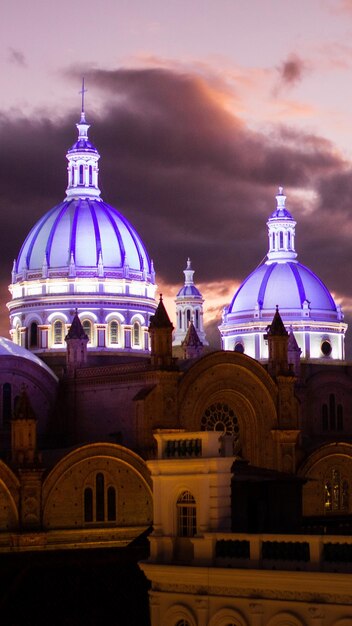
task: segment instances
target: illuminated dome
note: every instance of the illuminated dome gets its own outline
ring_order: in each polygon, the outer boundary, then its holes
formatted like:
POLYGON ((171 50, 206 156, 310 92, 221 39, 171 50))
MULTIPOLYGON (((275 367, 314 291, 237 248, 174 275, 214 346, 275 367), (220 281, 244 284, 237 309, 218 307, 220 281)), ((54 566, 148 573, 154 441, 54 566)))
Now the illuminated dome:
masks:
POLYGON ((138 233, 120 213, 101 199, 98 184, 98 161, 101 156, 88 138, 88 126, 85 117, 83 98, 80 121, 77 125, 78 139, 67 153, 68 167, 68 184, 65 200, 46 213, 34 226, 27 237, 14 264, 10 289, 12 300, 8 305, 10 312, 12 338, 18 344, 40 353, 66 349, 64 339, 76 308, 89 339, 88 348, 101 351, 149 351, 148 329, 150 316, 155 313, 155 276, 153 264, 138 233))
POLYGON ((295 249, 295 222, 285 205, 286 197, 281 187, 277 196, 277 207, 268 220, 269 250, 266 262, 254 270, 238 289, 230 305, 224 311, 223 320, 220 331, 224 348, 244 352, 255 358, 267 358, 268 354, 265 339, 266 327, 271 322, 278 304, 281 317, 286 327, 293 330, 303 358, 344 358, 344 336, 347 329, 340 306, 336 304, 328 289, 312 271, 297 261, 295 249))

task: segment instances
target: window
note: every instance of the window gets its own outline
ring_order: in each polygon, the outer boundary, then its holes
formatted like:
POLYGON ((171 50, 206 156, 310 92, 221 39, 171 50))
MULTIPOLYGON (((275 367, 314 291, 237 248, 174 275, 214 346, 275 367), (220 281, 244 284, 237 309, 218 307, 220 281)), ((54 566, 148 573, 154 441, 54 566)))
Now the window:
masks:
POLYGON ((288 247, 290 250, 291 246, 291 235, 290 231, 288 231, 287 236, 288 247))
POLYGON ((88 337, 89 343, 92 343, 92 325, 90 320, 85 320, 82 322, 82 326, 85 333, 88 337))
POLYGON ((82 164, 79 167, 79 184, 82 185, 83 185, 84 179, 84 168, 82 164))
POLYGON ((197 330, 199 327, 199 311, 198 308, 195 312, 195 326, 197 330))
POLYGON ((283 232, 280 232, 279 236, 280 240, 280 248, 282 249, 284 246, 283 236, 283 232))
POLYGON ((10 425, 12 414, 12 389, 10 383, 6 383, 3 385, 2 404, 2 419, 3 427, 10 425))
POLYGON ((84 521, 87 523, 98 522, 116 521, 116 491, 114 486, 110 485, 106 486, 106 478, 102 472, 98 472, 95 476, 92 485, 85 488, 84 493, 84 521))
POLYGON ((183 312, 179 311, 179 329, 183 328, 182 327, 182 313, 183 312))
POLYGON ((38 346, 38 326, 36 322, 32 322, 30 326, 30 340, 29 342, 30 348, 33 348, 38 346))
POLYGON ((327 357, 331 355, 332 349, 332 348, 331 344, 329 340, 324 340, 321 345, 321 351, 323 355, 327 357))
POLYGON ((134 346, 139 346, 140 344, 140 326, 138 322, 135 322, 133 326, 133 342, 134 346))
POLYGON ((349 505, 349 485, 347 480, 341 476, 340 470, 336 468, 333 468, 330 473, 324 484, 324 506, 325 512, 340 513, 348 511, 349 505))
POLYGON ((92 186, 93 182, 93 174, 92 167, 90 164, 89 169, 89 185, 92 186))
POLYGON ((119 342, 119 323, 114 320, 110 322, 110 343, 113 344, 118 344, 119 342))
POLYGON ((244 352, 244 346, 242 342, 236 342, 234 349, 234 351, 238 352, 243 354, 244 352))
POLYGON ((54 323, 53 329, 54 339, 54 344, 62 344, 63 342, 63 324, 61 320, 56 320, 54 323))
POLYGON ((193 537, 196 533, 196 504, 195 500, 193 496, 189 491, 184 491, 179 497, 177 501, 177 532, 178 536, 183 537, 193 537))
POLYGON ((343 431, 343 408, 342 404, 337 404, 336 399, 334 394, 329 394, 329 402, 322 404, 322 431, 343 431))
POLYGON ((189 324, 191 319, 191 311, 188 309, 187 308, 186 315, 186 320, 187 328, 189 324))
POLYGON ((74 166, 72 166, 71 169, 71 185, 74 185, 74 166))
POLYGON ((272 237, 272 248, 275 249, 275 235, 273 232, 272 237))

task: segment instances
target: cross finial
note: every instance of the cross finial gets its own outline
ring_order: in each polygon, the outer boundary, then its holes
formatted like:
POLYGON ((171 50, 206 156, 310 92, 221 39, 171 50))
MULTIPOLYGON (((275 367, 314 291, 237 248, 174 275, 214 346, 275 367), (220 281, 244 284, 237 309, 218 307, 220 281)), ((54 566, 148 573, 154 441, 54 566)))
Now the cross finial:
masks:
POLYGON ((83 76, 82 78, 82 88, 79 94, 81 94, 82 97, 81 112, 83 116, 85 112, 84 109, 84 95, 87 91, 87 89, 85 89, 85 80, 83 76))

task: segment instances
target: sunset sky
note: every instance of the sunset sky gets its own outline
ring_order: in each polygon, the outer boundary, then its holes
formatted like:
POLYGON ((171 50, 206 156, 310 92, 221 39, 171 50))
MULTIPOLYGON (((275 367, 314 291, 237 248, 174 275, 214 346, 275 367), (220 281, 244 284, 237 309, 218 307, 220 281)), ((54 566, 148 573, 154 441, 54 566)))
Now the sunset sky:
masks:
MULTIPOLYGON (((158 288, 163 291, 171 318, 174 314, 174 296, 182 283, 186 257, 191 256, 197 284, 206 299, 205 307, 210 336, 213 340, 223 306, 229 303, 239 283, 261 262, 267 251, 266 219, 275 207, 277 185, 284 185, 288 207, 297 220, 296 245, 300 261, 317 273, 343 308, 347 322, 352 322, 352 0, 114 0, 84 1, 3 0, 0 23, 0 202, 2 221, 0 256, 0 334, 8 336, 7 300, 12 262, 28 232, 39 217, 64 198, 66 186, 66 151, 75 140, 80 107, 79 85, 84 74, 86 82, 86 113, 91 126, 90 137, 101 153, 100 178, 103 199, 119 209, 138 230, 156 267, 158 288)), ((352 326, 347 338, 348 354, 352 356, 352 326)))

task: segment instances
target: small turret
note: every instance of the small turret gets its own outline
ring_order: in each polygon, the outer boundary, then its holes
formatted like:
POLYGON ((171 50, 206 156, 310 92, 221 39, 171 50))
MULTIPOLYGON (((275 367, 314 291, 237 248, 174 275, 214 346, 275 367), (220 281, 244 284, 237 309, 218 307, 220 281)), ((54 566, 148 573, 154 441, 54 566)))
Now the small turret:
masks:
POLYGON ((268 368, 269 373, 274 376, 288 372, 288 333, 281 318, 278 305, 277 304, 275 314, 272 323, 267 328, 267 333, 264 337, 268 342, 268 351, 269 353, 268 368))
POLYGON ((191 264, 191 259, 188 258, 186 267, 184 271, 185 280, 184 285, 179 291, 176 297, 176 328, 173 343, 173 347, 181 346, 186 337, 190 323, 192 320, 198 336, 203 345, 207 345, 203 323, 203 306, 204 300, 201 294, 195 285, 193 279, 194 271, 191 264))
POLYGON ((80 367, 87 362, 87 344, 89 340, 88 336, 84 331, 83 327, 79 318, 77 310, 76 311, 72 323, 65 339, 67 346, 67 365, 68 373, 72 373, 75 369, 80 367))
POLYGON ((151 362, 154 367, 162 369, 171 367, 173 362, 172 355, 172 337, 173 325, 169 318, 162 299, 162 294, 160 294, 160 300, 155 313, 150 319, 149 331, 151 343, 151 362))

